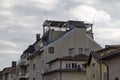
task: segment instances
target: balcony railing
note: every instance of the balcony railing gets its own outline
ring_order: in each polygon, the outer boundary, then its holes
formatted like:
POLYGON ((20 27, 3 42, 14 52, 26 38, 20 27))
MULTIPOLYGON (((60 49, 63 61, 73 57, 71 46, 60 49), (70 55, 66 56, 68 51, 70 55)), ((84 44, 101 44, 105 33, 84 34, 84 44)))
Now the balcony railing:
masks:
POLYGON ((17 78, 29 78, 29 72, 26 73, 25 71, 20 71, 22 72, 19 72, 17 76, 19 77, 17 78))
POLYGON ((19 61, 18 59, 17 65, 25 65, 29 64, 29 61, 26 59, 20 59, 19 61))

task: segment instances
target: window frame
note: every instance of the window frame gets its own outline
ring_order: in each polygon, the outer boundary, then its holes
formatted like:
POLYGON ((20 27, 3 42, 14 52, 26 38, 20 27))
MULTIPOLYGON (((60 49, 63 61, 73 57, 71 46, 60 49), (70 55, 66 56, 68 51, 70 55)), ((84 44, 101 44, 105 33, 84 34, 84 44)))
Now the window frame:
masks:
POLYGON ((35 70, 36 69, 36 65, 34 63, 33 65, 33 70, 35 70))
POLYGON ((68 48, 68 52, 69 56, 72 56, 73 57, 75 53, 75 49, 74 48, 70 48, 69 50, 68 48))
POLYGON ((48 53, 53 54, 54 54, 54 47, 49 47, 48 49, 48 53))
POLYGON ((80 54, 84 54, 83 49, 84 48, 78 48, 78 52, 79 56, 80 54))

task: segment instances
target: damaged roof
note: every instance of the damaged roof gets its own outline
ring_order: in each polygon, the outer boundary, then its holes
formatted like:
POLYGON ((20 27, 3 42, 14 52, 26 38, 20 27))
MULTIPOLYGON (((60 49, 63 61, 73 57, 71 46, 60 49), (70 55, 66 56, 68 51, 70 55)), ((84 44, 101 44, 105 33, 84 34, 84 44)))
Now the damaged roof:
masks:
POLYGON ((120 55, 120 48, 106 55, 101 58, 103 60, 109 60, 120 55))
MULTIPOLYGON (((88 64, 90 64, 92 56, 97 60, 100 60, 107 59, 107 57, 111 55, 116 54, 114 53, 120 51, 120 45, 107 45, 106 48, 96 51, 91 51, 88 62, 88 64)), ((111 57, 112 57, 113 56, 111 56, 111 57)))
POLYGON ((65 21, 55 21, 51 20, 47 20, 43 23, 43 27, 47 26, 54 27, 68 27, 68 25, 79 27, 90 27, 94 24, 86 23, 82 22, 84 21, 75 21, 71 20, 65 21))

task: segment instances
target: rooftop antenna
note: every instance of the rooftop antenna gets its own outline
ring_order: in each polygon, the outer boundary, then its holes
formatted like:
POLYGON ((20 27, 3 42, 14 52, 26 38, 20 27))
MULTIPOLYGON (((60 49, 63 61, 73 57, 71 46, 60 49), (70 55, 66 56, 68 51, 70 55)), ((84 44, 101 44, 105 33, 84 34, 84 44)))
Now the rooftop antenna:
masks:
POLYGON ((48 20, 46 9, 45 11, 44 9, 45 19, 48 20))
POLYGON ((94 13, 92 23, 93 25, 95 23, 95 19, 96 15, 94 13))
MULTIPOLYGON (((96 14, 94 13, 92 22, 91 29, 91 30, 94 35, 93 31, 93 26, 95 22, 95 20, 96 14)), ((94 36, 92 37, 94 40, 94 36)))

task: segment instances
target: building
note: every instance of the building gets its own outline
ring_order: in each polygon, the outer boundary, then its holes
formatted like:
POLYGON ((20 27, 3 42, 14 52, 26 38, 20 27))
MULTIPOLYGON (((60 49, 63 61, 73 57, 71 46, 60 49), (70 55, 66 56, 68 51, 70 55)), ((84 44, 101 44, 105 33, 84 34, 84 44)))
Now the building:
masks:
MULTIPOLYGON (((38 63, 41 61, 39 56, 39 52, 41 39, 40 38, 40 34, 36 34, 36 40, 34 44, 28 46, 28 47, 23 53, 20 58, 20 60, 18 60, 17 65, 17 80, 34 80, 34 77, 38 77, 41 75, 38 71, 37 73, 35 69, 36 69, 37 66, 40 71, 39 66, 41 63, 38 63), (36 66, 35 63, 34 62, 36 62, 36 66)), ((41 78, 37 78, 39 79, 41 78)))
POLYGON ((71 76, 72 78, 70 79, 81 80, 86 80, 86 76, 85 78, 86 72, 86 68, 82 66, 87 62, 90 51, 96 51, 103 48, 96 42, 95 42, 92 30, 92 24, 85 23, 82 21, 70 21, 72 20, 66 21, 58 21, 46 20, 43 24, 43 35, 40 39, 40 36, 36 36, 37 41, 26 49, 21 56, 20 61, 18 61, 17 70, 18 76, 18 80, 69 80, 71 76), (21 71, 25 72, 24 73, 24 75, 20 76, 22 74, 21 71), (23 67, 21 67, 21 63, 23 67), (72 74, 73 73, 75 74, 72 74), (63 74, 65 75, 62 75, 63 74), (73 75, 75 76, 72 76, 73 75))
POLYGON ((1 71, 1 75, 0 76, 1 76, 1 80, 16 80, 16 62, 14 61, 13 60, 12 65, 11 67, 7 67, 5 68, 1 71))
POLYGON ((60 58, 57 58, 47 63, 48 64, 49 64, 50 71, 43 74, 45 77, 46 75, 46 79, 44 80, 59 80, 57 79, 62 80, 73 80, 74 77, 75 79, 76 80, 86 80, 86 70, 85 63, 88 59, 88 56, 87 56, 83 54, 79 54, 81 55, 77 55, 73 57, 69 56, 64 57, 60 58))
POLYGON ((108 68, 108 74, 109 80, 120 80, 120 71, 119 73, 120 67, 120 48, 118 49, 103 57, 102 59, 106 64, 108 68))
POLYGON ((0 80, 2 80, 2 74, 1 76, 2 72, 1 70, 0 73, 0 80))
MULTIPOLYGON (((44 45, 43 49, 44 51, 42 62, 43 60, 43 74, 47 72, 51 72, 52 71, 49 66, 50 65, 45 63, 49 63, 47 62, 51 61, 57 58, 61 58, 67 56, 69 56, 74 57, 74 56, 83 54, 87 56, 89 55, 90 51, 94 50, 95 51, 99 50, 100 48, 101 50, 101 46, 97 44, 94 40, 93 34, 92 31, 92 26, 91 24, 87 24, 81 21, 70 21, 66 22, 50 21, 45 21, 45 24, 44 22, 43 26, 45 30, 44 31, 45 33, 43 35, 43 41, 44 45), (58 32, 61 32, 61 35, 58 37, 57 38, 53 36, 58 32), (47 29, 48 27, 47 31, 48 30, 46 34, 46 27, 47 29), (52 35, 50 36, 47 35, 52 35), (63 30, 65 31, 62 31, 63 30), (51 40, 53 41, 50 41, 51 40)), ((70 79, 68 78, 72 75, 68 74, 65 77, 67 78, 61 78, 57 77, 54 79, 49 79, 52 80, 63 80, 70 79)), ((77 73, 76 71, 77 77, 73 77, 73 78, 78 79, 80 75, 85 74, 86 70, 85 72, 77 73)), ((43 75, 43 80, 47 80, 48 76, 49 75, 43 75)), ((84 63, 86 63, 85 60, 84 63)), ((82 62, 84 61, 79 61, 82 62)), ((85 80, 85 78, 83 79, 85 80)))
MULTIPOLYGON (((87 66, 87 76, 86 74, 87 80, 109 80, 108 74, 109 70, 108 69, 108 65, 104 62, 107 62, 103 60, 104 57, 111 54, 112 53, 120 48, 120 46, 115 46, 111 45, 113 46, 108 45, 107 47, 106 45, 106 48, 96 51, 92 51, 89 57, 88 63, 87 66)), ((115 79, 110 79, 113 80, 115 79)))

